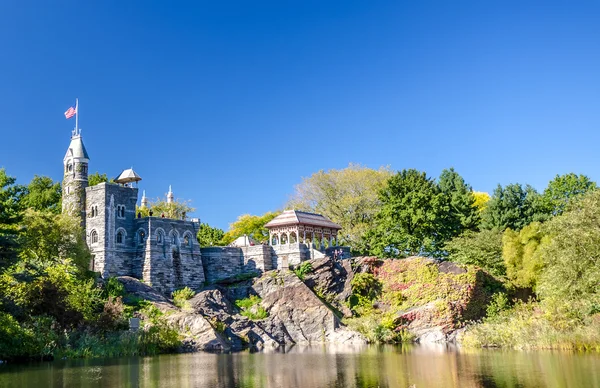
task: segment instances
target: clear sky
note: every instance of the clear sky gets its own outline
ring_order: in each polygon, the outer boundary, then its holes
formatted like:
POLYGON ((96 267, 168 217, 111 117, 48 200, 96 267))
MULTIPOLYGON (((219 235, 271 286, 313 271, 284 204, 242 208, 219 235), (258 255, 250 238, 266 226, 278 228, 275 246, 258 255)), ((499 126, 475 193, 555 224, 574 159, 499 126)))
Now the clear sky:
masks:
POLYGON ((81 133, 91 158, 90 171, 106 172, 111 177, 131 166, 144 178, 140 185, 152 199, 164 195, 171 184, 176 197, 190 200, 201 220, 224 229, 242 213, 259 214, 282 207, 300 179, 322 169, 345 168, 350 161, 374 168, 387 164, 396 170, 415 167, 436 178, 443 168, 454 167, 476 190, 491 192, 497 184, 529 183, 541 191, 555 175, 575 171, 599 181, 600 73, 600 2, 447 1, 205 1, 30 1, 0 0, 0 165, 24 184, 36 174, 62 180, 62 161, 75 120, 66 120, 63 113, 79 96, 81 133))

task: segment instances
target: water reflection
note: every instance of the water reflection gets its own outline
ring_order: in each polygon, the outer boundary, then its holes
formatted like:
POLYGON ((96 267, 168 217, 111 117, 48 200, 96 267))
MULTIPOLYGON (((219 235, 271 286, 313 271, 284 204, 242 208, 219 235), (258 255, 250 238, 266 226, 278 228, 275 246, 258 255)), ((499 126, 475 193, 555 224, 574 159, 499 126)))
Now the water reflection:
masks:
POLYGON ((466 351, 444 346, 426 347, 422 346, 402 347, 385 346, 345 347, 324 346, 320 347, 294 347, 278 352, 219 354, 202 353, 141 358, 128 358, 81 361, 64 361, 23 365, 0 365, 0 387, 94 387, 98 386, 113 387, 302 387, 474 387, 600 387, 600 356, 596 354, 558 352, 466 351))

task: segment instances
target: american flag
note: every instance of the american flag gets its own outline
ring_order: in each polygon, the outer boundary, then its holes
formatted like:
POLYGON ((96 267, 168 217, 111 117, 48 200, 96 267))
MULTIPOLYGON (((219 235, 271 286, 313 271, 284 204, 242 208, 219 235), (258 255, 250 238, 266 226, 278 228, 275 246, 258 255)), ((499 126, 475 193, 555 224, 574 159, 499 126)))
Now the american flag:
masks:
POLYGON ((76 114, 77 114, 77 105, 75 105, 70 107, 69 107, 67 111, 64 113, 67 120, 68 119, 72 117, 76 114))

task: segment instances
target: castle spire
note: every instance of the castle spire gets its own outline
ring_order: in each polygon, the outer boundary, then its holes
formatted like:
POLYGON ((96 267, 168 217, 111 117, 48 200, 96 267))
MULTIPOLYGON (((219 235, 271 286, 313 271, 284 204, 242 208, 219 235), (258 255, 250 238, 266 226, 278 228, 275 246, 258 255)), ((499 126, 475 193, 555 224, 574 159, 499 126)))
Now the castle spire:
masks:
POLYGON ((173 203, 174 201, 174 195, 172 191, 171 184, 169 187, 169 191, 167 195, 167 203, 173 203))
POLYGON ((143 193, 141 201, 141 207, 143 208, 147 208, 148 206, 148 200, 145 193, 145 190, 143 190, 143 193))

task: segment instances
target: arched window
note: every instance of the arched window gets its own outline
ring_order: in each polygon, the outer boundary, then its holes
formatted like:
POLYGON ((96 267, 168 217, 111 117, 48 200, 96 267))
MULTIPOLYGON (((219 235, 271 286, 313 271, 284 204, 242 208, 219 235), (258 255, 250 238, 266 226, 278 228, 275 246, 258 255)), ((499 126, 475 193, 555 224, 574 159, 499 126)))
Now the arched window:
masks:
POLYGON ((118 244, 122 244, 123 242, 123 232, 121 231, 119 231, 116 236, 116 241, 118 244))
POLYGON ((98 234, 94 229, 91 233, 91 243, 94 244, 98 243, 98 234))
POLYGON ((295 232, 292 232, 290 235, 290 243, 296 243, 297 241, 297 237, 295 232))
POLYGON ((159 244, 163 244, 164 238, 163 234, 160 230, 157 234, 157 243, 159 244))
POLYGON ((138 242, 139 244, 143 244, 145 240, 145 232, 144 230, 140 230, 138 233, 138 242))
POLYGON ((281 244, 287 244, 288 240, 287 235, 286 233, 282 233, 281 238, 281 244))
POLYGON ((278 245, 278 237, 277 235, 273 235, 272 238, 272 245, 278 245))
POLYGON ((191 237, 189 233, 186 233, 184 236, 184 243, 186 247, 191 248, 192 246, 192 241, 191 237))

